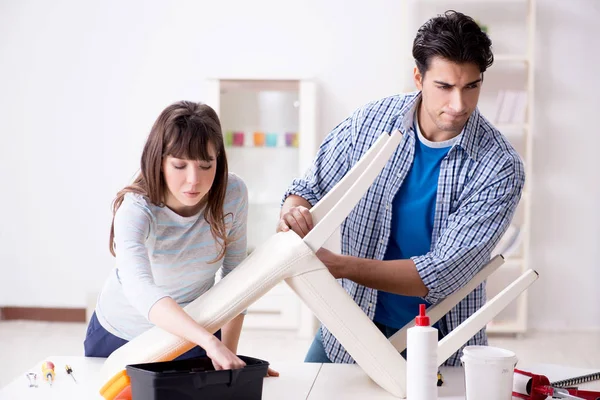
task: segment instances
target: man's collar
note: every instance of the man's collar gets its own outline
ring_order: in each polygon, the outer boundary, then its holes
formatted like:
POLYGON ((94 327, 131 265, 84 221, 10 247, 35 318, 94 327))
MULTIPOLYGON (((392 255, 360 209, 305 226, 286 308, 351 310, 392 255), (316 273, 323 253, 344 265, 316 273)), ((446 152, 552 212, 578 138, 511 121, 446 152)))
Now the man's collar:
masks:
MULTIPOLYGON (((460 146, 467 154, 471 158, 476 161, 478 150, 476 143, 478 142, 477 137, 480 115, 479 110, 476 108, 471 115, 463 129, 461 137, 455 146, 460 146)), ((407 101, 398 114, 399 127, 402 133, 408 132, 411 130, 414 123, 414 116, 421 98, 421 91, 405 94, 408 98, 407 101)))
POLYGON ((480 115, 479 111, 476 107, 475 109, 469 118, 463 130, 462 138, 455 144, 461 147, 467 154, 471 158, 475 161, 477 161, 478 151, 478 147, 477 143, 479 142, 478 136, 480 119, 480 115))

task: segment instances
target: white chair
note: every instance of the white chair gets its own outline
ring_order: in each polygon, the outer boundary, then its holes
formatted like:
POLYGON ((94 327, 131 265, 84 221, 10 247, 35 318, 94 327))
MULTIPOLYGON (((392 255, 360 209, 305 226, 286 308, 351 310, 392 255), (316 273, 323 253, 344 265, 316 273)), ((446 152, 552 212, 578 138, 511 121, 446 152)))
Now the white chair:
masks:
MULTIPOLYGON (((274 235, 257 249, 231 273, 203 295, 185 307, 185 311, 211 333, 215 332, 280 282, 284 280, 339 341, 363 370, 380 386, 397 397, 405 398, 406 362, 398 353, 406 347, 406 331, 413 323, 409 324, 388 340, 339 284, 315 255, 355 206, 381 171, 403 138, 397 130, 391 134, 383 133, 362 158, 346 175, 311 211, 315 226, 303 239, 291 231, 274 235)), ((107 399, 112 399, 129 383, 124 373, 127 364, 154 362, 172 360, 196 345, 158 328, 154 327, 115 351, 105 362, 101 373, 106 382, 100 393, 107 399)), ((440 365, 522 292, 537 279, 537 273, 529 270, 456 329, 439 342, 438 361, 440 365)), ((502 256, 497 256, 463 288, 428 310, 432 324, 438 320, 492 273, 502 262, 502 256)))

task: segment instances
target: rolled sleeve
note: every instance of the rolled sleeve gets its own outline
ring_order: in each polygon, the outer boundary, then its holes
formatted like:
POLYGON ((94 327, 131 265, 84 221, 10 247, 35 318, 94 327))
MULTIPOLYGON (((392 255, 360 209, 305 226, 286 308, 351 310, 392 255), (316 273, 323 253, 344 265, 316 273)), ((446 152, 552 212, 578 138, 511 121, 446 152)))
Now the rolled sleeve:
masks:
POLYGON ((492 251, 510 224, 521 195, 524 182, 524 175, 522 162, 510 158, 483 188, 462 204, 448 219, 448 223, 430 252, 422 256, 412 257, 422 281, 429 290, 425 300, 434 304, 448 296, 468 283, 473 277, 490 259, 492 251))
POLYGON ((296 195, 301 197, 306 200, 313 206, 317 203, 322 196, 319 193, 309 186, 309 181, 311 178, 308 173, 304 178, 298 178, 293 180, 291 185, 286 192, 282 200, 282 204, 288 196, 292 195, 296 195))

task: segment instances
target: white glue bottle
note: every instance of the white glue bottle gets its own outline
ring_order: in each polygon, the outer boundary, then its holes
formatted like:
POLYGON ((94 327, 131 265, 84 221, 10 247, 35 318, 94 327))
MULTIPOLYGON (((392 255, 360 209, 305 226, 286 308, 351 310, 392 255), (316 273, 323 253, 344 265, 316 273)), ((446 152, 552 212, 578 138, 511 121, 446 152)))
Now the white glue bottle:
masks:
POLYGON ((437 375, 438 367, 437 363, 438 333, 437 329, 431 327, 429 318, 425 313, 425 304, 420 304, 419 311, 419 316, 416 317, 416 325, 407 331, 407 399, 412 400, 436 400, 438 392, 437 383, 437 375))

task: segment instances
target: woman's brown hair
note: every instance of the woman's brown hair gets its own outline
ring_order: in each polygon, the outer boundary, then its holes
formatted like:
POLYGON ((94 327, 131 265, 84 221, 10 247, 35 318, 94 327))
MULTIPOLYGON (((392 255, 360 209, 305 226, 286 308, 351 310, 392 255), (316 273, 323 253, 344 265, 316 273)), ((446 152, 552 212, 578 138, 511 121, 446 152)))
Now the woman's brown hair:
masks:
POLYGON ((109 248, 112 255, 116 257, 114 238, 114 216, 121 205, 127 193, 136 193, 148 197, 149 201, 158 206, 165 206, 166 185, 162 171, 162 162, 164 157, 169 156, 184 159, 205 161, 210 159, 209 145, 212 145, 216 154, 216 173, 214 181, 204 201, 206 200, 203 216, 210 226, 212 235, 217 242, 221 244, 221 248, 215 262, 223 258, 226 246, 228 242, 223 210, 228 178, 228 168, 220 122, 216 112, 208 105, 186 101, 180 101, 169 106, 162 112, 152 127, 141 156, 141 171, 132 184, 119 191, 112 204, 113 216, 110 233, 109 248))

